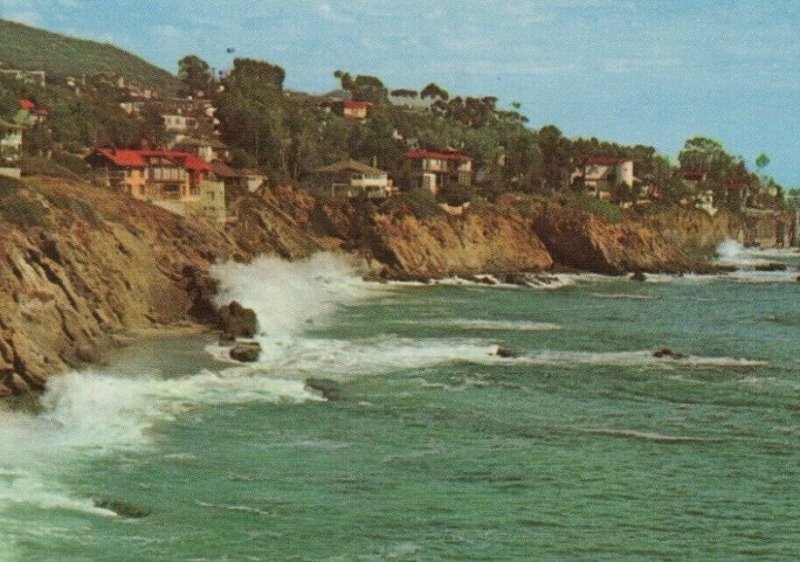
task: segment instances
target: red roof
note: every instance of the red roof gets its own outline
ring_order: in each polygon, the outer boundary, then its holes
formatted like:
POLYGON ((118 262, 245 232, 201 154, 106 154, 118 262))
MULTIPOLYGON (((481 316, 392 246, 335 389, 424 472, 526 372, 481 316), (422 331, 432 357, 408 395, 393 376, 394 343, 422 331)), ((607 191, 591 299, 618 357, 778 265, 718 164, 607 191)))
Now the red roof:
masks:
POLYGON ((743 183, 734 182, 730 182, 725 185, 726 189, 734 191, 737 191, 742 189, 746 187, 747 186, 743 183))
POLYGON ((146 158, 153 157, 161 157, 173 160, 180 166, 187 170, 194 171, 210 171, 211 169, 209 165, 197 156, 191 153, 162 150, 138 150, 103 148, 99 148, 97 152, 116 165, 122 167, 144 167, 148 164, 146 158))
POLYGON ((372 105, 368 102, 348 100, 344 100, 342 103, 344 108, 351 109, 365 109, 372 105))
POLYGON ((19 100, 19 105, 21 109, 28 111, 32 111, 36 108, 36 104, 32 101, 28 99, 23 99, 19 100))
POLYGON ((686 171, 682 174, 685 179, 696 180, 701 180, 705 177, 705 172, 701 171, 686 171))
POLYGON ((585 160, 587 164, 598 165, 603 165, 605 166, 619 164, 626 162, 632 161, 632 159, 628 158, 609 157, 597 156, 595 157, 589 157, 585 160))
POLYGON ((452 151, 444 152, 440 152, 424 150, 410 150, 404 156, 409 159, 428 159, 451 160, 472 160, 471 157, 452 151))

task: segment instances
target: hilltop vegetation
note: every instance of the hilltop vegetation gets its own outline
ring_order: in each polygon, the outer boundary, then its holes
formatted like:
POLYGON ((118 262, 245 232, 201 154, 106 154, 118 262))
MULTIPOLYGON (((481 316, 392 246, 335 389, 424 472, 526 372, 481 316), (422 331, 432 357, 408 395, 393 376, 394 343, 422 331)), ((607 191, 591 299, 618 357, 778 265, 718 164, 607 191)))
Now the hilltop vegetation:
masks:
MULTIPOLYGON (((770 159, 762 154, 755 173, 747 168, 742 157, 731 155, 718 142, 701 136, 688 140, 676 163, 647 145, 626 145, 594 138, 566 138, 555 124, 532 130, 524 113, 537 111, 514 102, 503 108, 495 96, 460 96, 433 82, 415 90, 404 84, 390 89, 378 76, 354 75, 342 69, 332 73, 340 88, 334 97, 284 90, 285 72, 278 64, 239 57, 220 80, 212 74, 209 64, 192 54, 178 61, 178 78, 110 45, 75 39, 0 20, 0 59, 7 67, 47 70, 49 83, 44 87, 0 75, 0 118, 7 120, 23 97, 48 110, 45 126, 28 130, 25 149, 32 154, 48 154, 52 149, 76 153, 100 145, 130 148, 163 145, 167 138, 161 114, 180 111, 181 103, 168 110, 162 101, 179 94, 213 104, 216 131, 230 148, 234 167, 257 168, 270 177, 272 184, 285 183, 315 187, 315 170, 343 159, 354 159, 386 170, 400 187, 408 191, 416 183, 405 155, 408 150, 455 151, 471 157, 475 174, 471 186, 451 183, 438 191, 437 199, 455 205, 468 201, 494 201, 501 193, 511 192, 546 198, 554 195, 584 197, 587 190, 580 173, 593 158, 633 160, 635 181, 622 182, 616 174, 606 178, 610 202, 626 206, 644 198, 662 203, 690 205, 713 195, 715 205, 736 209, 746 205, 768 207, 781 204, 781 188, 764 173, 770 159), (331 109, 337 99, 369 103, 368 117, 356 120, 331 109), (119 107, 133 101, 142 106, 134 112, 119 107), (140 94, 145 86, 154 90, 154 98, 140 94), (65 76, 81 77, 67 87, 65 76), (118 86, 119 77, 124 77, 125 87, 118 86), (132 96, 131 84, 139 90, 132 96)), ((580 206, 610 215, 618 212, 596 202, 580 202, 580 206)), ((424 201, 419 195, 409 203, 424 201)))
POLYGON ((112 45, 67 36, 0 19, 0 60, 3 64, 2 68, 12 68, 28 70, 44 70, 53 82, 62 82, 69 75, 77 78, 104 73, 121 75, 140 84, 163 89, 175 89, 176 79, 172 74, 112 45))

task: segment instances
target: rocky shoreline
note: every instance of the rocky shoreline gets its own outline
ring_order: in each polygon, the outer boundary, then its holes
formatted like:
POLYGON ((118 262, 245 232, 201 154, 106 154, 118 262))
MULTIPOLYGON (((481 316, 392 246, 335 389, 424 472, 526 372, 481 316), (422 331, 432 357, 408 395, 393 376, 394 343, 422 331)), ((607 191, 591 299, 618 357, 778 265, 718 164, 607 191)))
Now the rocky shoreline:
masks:
POLYGON ((443 213, 422 219, 402 207, 383 211, 368 203, 343 200, 318 200, 299 190, 277 187, 262 198, 243 199, 232 206, 235 219, 228 224, 188 220, 106 189, 61 179, 33 178, 26 181, 23 195, 45 208, 46 224, 22 227, 0 221, 0 381, 0 397, 41 392, 49 375, 96 362, 106 347, 123 344, 139 334, 219 324, 219 312, 212 302, 216 284, 206 273, 213 263, 226 260, 247 261, 262 253, 298 260, 319 251, 342 252, 363 260, 367 278, 375 280, 427 281, 431 279, 459 277, 480 283, 547 284, 552 271, 587 271, 604 274, 716 272, 702 257, 739 226, 729 217, 712 218, 696 211, 611 223, 591 214, 556 205, 523 206, 511 198, 457 218, 443 213))

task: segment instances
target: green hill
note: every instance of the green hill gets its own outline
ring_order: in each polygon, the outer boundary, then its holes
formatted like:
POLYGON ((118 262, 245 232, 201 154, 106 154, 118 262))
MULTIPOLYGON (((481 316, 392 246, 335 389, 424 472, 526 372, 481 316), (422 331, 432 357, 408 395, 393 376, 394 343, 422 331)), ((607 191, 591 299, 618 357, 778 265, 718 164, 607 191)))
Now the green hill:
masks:
POLYGON ((92 41, 75 38, 0 19, 0 68, 15 68, 29 70, 43 70, 47 72, 49 82, 69 76, 88 76, 99 73, 118 74, 141 84, 165 90, 171 90, 175 87, 177 79, 168 72, 110 44, 103 44, 92 41))

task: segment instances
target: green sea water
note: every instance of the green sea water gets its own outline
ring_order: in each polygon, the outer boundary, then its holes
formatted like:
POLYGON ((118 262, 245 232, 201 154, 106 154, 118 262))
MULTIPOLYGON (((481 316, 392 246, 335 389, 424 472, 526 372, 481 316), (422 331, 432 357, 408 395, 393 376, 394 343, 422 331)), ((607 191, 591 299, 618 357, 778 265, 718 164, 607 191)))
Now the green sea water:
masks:
POLYGON ((269 260, 218 269, 226 295, 258 310, 264 354, 258 365, 242 366, 220 361, 225 352, 201 337, 149 342, 122 351, 108 367, 54 378, 38 412, 0 411, 0 560, 791 560, 800 558, 800 291, 796 271, 765 273, 749 271, 757 260, 785 261, 794 269, 800 261, 794 252, 747 255, 738 250, 732 257, 745 271, 721 277, 651 277, 645 282, 595 276, 563 276, 557 288, 367 285, 330 256, 295 265, 269 260), (342 400, 326 401, 303 386, 307 377, 331 378, 341 385, 342 400), (142 510, 141 519, 115 515, 110 502, 142 510), (652 357, 663 346, 686 356, 680 359, 652 357), (494 356, 498 345, 514 350, 516 357, 494 356))

